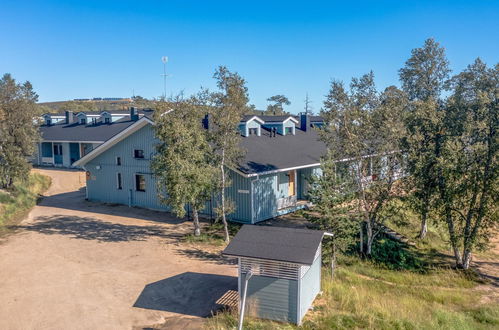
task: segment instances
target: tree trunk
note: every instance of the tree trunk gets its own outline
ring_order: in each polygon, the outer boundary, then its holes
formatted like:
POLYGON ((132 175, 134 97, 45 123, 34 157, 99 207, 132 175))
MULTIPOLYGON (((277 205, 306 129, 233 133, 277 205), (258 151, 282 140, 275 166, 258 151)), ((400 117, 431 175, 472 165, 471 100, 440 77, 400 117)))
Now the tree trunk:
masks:
POLYGON ((364 246, 363 229, 363 222, 364 221, 360 222, 360 229, 359 233, 360 237, 359 242, 359 252, 361 257, 363 256, 364 252, 364 246))
POLYGON ((429 199, 425 198, 422 212, 421 219, 421 228, 419 236, 419 239, 423 239, 426 237, 427 231, 427 225, 428 205, 428 200, 429 199))
POLYGON ((374 239, 373 228, 371 221, 367 221, 367 227, 366 231, 367 235, 366 256, 371 257, 372 248, 372 244, 374 239))
POLYGON ((193 208, 192 212, 193 214, 194 233, 195 236, 200 236, 200 227, 198 211, 197 209, 193 208))
POLYGON ((332 249, 331 266, 331 279, 334 279, 334 274, 336 266, 336 250, 334 242, 333 245, 332 249))
POLYGON ((230 239, 229 234, 228 228, 228 224, 226 218, 225 197, 225 166, 224 168, 225 160, 225 150, 222 150, 222 154, 221 173, 221 203, 222 221, 224 226, 224 230, 225 242, 228 243, 230 239))
POLYGON ((464 269, 469 269, 472 258, 472 252, 469 250, 465 250, 463 254, 462 267, 464 269))

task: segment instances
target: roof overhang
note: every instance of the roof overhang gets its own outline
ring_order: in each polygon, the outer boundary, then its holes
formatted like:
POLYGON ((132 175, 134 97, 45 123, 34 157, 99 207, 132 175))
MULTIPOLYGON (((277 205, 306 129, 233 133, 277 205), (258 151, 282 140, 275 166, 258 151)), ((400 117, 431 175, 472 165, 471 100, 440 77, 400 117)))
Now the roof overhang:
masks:
POLYGON ((292 116, 288 117, 287 119, 283 120, 283 124, 284 123, 290 120, 294 122, 296 124, 300 123, 299 122, 297 119, 292 116))
POLYGON ((114 136, 105 142, 77 161, 72 165, 77 166, 83 166, 91 160, 95 158, 115 145, 132 134, 144 127, 148 125, 152 125, 154 124, 151 120, 146 117, 142 117, 138 121, 119 133, 114 136))
POLYGON ((261 123, 259 124, 264 124, 265 122, 257 116, 256 115, 243 122, 241 123, 247 123, 253 121, 257 121, 261 123))

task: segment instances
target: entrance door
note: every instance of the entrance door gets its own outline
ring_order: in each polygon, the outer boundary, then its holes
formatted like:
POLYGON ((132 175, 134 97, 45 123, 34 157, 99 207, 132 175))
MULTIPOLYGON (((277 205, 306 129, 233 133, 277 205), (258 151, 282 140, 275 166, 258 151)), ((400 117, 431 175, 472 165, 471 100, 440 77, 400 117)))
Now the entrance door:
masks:
POLYGON ((69 144, 70 152, 70 159, 71 165, 76 161, 80 159, 80 153, 79 144, 77 143, 71 143, 69 144))
POLYGON ((54 163, 57 164, 63 164, 63 159, 62 144, 58 143, 54 143, 53 145, 54 157, 54 163))
POLYGON ((296 193, 296 175, 295 171, 291 171, 288 173, 289 179, 288 192, 288 196, 294 196, 296 193))

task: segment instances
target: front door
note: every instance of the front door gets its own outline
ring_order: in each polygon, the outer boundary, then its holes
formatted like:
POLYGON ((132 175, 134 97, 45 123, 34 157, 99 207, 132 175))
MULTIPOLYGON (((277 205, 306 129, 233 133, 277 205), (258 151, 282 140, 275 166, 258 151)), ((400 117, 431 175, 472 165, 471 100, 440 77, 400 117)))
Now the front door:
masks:
POLYGON ((291 171, 288 173, 289 179, 288 192, 288 196, 294 196, 296 193, 296 175, 295 171, 291 171))
POLYGON ((54 143, 53 145, 54 161, 55 164, 63 164, 63 159, 62 144, 58 143, 54 143))

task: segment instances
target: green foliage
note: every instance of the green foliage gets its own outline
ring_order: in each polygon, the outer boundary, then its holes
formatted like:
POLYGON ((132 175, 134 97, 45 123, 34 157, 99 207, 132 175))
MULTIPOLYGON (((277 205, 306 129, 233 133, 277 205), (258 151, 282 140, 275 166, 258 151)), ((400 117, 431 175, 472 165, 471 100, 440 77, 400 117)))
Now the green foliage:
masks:
POLYGON ((415 251, 413 251, 399 243, 388 239, 380 239, 373 244, 372 259, 390 269, 397 270, 406 270, 423 271, 425 267, 425 264, 423 260, 417 256, 415 251))
MULTIPOLYGON (((326 174, 325 178, 314 185, 314 190, 324 190, 314 195, 331 196, 317 200, 321 214, 327 214, 327 209, 335 205, 344 210, 343 214, 356 217, 366 229, 367 238, 366 253, 370 254, 372 244, 377 234, 376 225, 386 219, 380 216, 387 212, 386 204, 398 194, 394 184, 401 172, 402 156, 399 152, 400 137, 404 134, 402 114, 406 100, 405 94, 392 85, 382 93, 378 93, 374 81, 374 74, 371 72, 361 77, 352 79, 349 92, 344 87, 342 82, 332 81, 330 90, 327 96, 321 113, 325 120, 325 126, 320 131, 320 137, 326 143, 328 152, 321 160, 321 167, 326 174), (320 203, 330 203, 321 206, 320 203)), ((362 254, 364 243, 361 247, 362 254)))
POLYGON ((201 125, 204 114, 202 105, 196 97, 185 99, 178 97, 155 112, 155 134, 160 142, 156 147, 156 153, 152 161, 151 167, 155 175, 160 200, 167 205, 180 217, 185 216, 187 205, 192 208, 193 214, 195 236, 200 234, 198 215, 213 190, 215 170, 211 163, 211 151, 205 131, 201 125))
POLYGON ((51 182, 49 177, 34 173, 30 175, 27 181, 16 180, 9 190, 5 191, 0 191, 0 234, 3 230, 3 225, 10 223, 21 217, 30 209, 35 205, 40 194, 49 188, 51 182))
POLYGON ((5 74, 0 81, 0 187, 8 188, 17 180, 27 180, 31 166, 28 162, 28 158, 32 156, 35 150, 35 144, 40 139, 36 124, 39 114, 39 109, 36 104, 38 97, 33 90, 31 83, 27 81, 22 84, 17 83, 9 74, 5 74))
POLYGON ((273 96, 268 98, 267 101, 272 102, 270 105, 268 105, 267 109, 264 114, 267 115, 284 115, 288 114, 284 109, 284 105, 290 105, 291 103, 287 97, 283 95, 275 95, 273 96))

